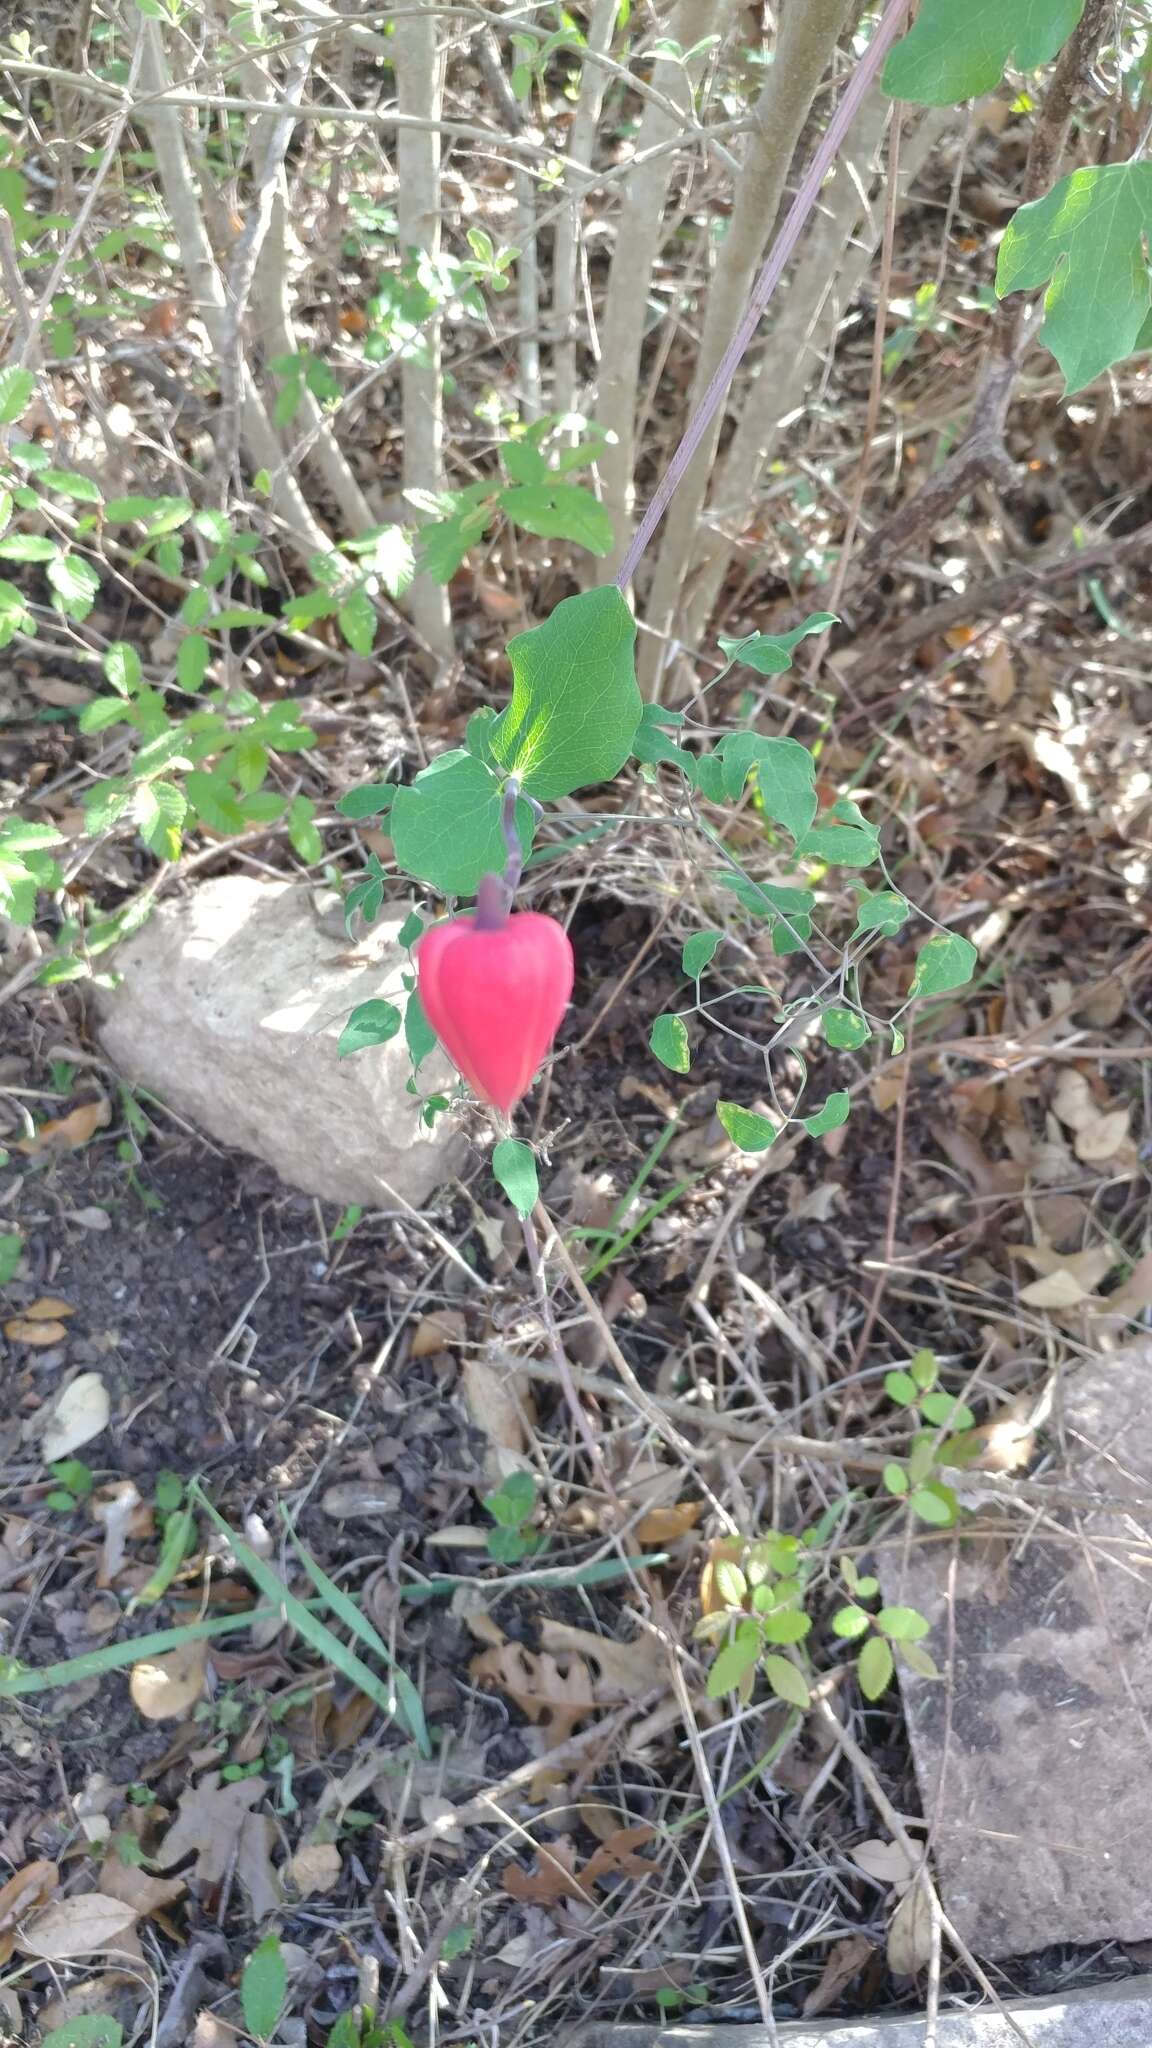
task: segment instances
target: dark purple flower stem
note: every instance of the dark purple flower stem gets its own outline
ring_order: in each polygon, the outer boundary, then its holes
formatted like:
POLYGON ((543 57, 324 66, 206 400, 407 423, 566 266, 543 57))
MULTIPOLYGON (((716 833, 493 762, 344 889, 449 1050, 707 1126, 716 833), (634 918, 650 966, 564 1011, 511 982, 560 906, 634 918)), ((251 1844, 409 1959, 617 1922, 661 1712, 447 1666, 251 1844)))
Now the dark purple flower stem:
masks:
POLYGON ((891 47, 904 27, 910 0, 890 0, 868 46, 840 100, 753 289, 744 317, 726 350, 633 537, 616 580, 619 589, 626 590, 647 547, 726 394, 734 374, 757 330, 817 201, 824 180, 838 156, 848 132, 891 47))
POLYGON ((482 877, 478 888, 474 921, 476 930, 500 930, 507 921, 522 876, 523 852, 516 815, 521 795, 520 785, 516 777, 510 777, 504 787, 501 820, 501 827, 507 854, 506 864, 502 874, 490 873, 482 877))

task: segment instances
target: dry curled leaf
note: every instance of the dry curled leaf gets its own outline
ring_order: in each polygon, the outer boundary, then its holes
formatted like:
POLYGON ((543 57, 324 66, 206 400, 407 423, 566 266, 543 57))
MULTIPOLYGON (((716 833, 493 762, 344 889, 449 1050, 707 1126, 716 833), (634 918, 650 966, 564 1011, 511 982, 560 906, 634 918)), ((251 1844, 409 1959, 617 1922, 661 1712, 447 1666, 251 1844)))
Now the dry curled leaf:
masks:
POLYGON ((180 1718, 189 1712, 203 1692, 208 1646, 205 1641, 187 1643, 164 1655, 141 1662, 132 1667, 129 1682, 130 1695, 137 1710, 147 1719, 155 1721, 180 1718))
POLYGON ((331 1891, 339 1881, 342 1870, 341 1854, 335 1843, 306 1843, 299 1848, 288 1866, 288 1874, 297 1893, 302 1898, 331 1891))
POLYGON ((1111 1160, 1125 1145, 1129 1136, 1130 1111, 1129 1107, 1121 1107, 1101 1114, 1076 1129, 1073 1147, 1077 1157, 1083 1164, 1096 1164, 1111 1160))
POLYGON ((852 1980, 867 1963, 872 1953, 872 1947, 866 1935, 857 1934, 833 1941, 820 1978, 805 2000, 802 2013, 805 2018, 818 2016, 838 2002, 852 1980))
POLYGON ((660 1507, 649 1510, 636 1525, 636 1539, 643 1545, 665 1545, 678 1541, 694 1528, 703 1511, 703 1502, 679 1502, 668 1507, 660 1507))
POLYGON ((637 1849, 652 1840, 654 1831, 650 1825, 642 1824, 629 1828, 620 1828, 596 1850, 580 1872, 576 1871, 573 1846, 566 1836, 538 1849, 534 1870, 528 1871, 514 1862, 504 1870, 504 1889, 520 1902, 547 1905, 569 1898, 592 1903, 594 1885, 619 1874, 638 1879, 652 1874, 652 1861, 637 1854, 637 1849))
POLYGON ((8 1961, 15 1945, 17 1931, 22 1921, 46 1903, 58 1884, 59 1874, 56 1864, 47 1860, 37 1860, 19 1870, 0 1887, 0 1967, 8 1961))
POLYGON ((4 1323, 4 1334, 11 1342, 31 1346, 49 1346, 63 1341, 67 1335, 66 1326, 60 1321, 37 1321, 26 1318, 14 1318, 4 1323))
POLYGON ((242 1828, 251 1808, 263 1798, 268 1782, 259 1776, 221 1785, 218 1772, 211 1772, 181 1795, 175 1819, 159 1846, 152 1861, 160 1870, 173 1867, 195 1850, 197 1858, 192 1875, 197 1886, 206 1890, 221 1882, 238 1848, 242 1828))
POLYGON ((97 1130, 106 1126, 111 1120, 111 1108, 108 1099, 101 1097, 80 1105, 63 1118, 48 1120, 30 1137, 18 1141, 14 1148, 27 1156, 34 1157, 46 1153, 67 1151, 81 1148, 91 1140, 97 1130))
POLYGON ((462 1311, 455 1309, 442 1309, 423 1317, 413 1333, 409 1354, 412 1359, 420 1359, 462 1345, 466 1335, 466 1320, 462 1311))
MULTIPOLYGON (((108 1390, 100 1373, 88 1372, 79 1375, 60 1390, 52 1401, 30 1418, 24 1427, 25 1441, 38 1440, 39 1452, 45 1463, 50 1464, 67 1457, 100 1434, 108 1425, 111 1411, 108 1390)), ((37 1325, 41 1330, 51 1325, 37 1325)))
POLYGON ((877 1882, 893 1886, 905 1886, 914 1874, 914 1869, 900 1844, 875 1838, 859 1844, 850 1851, 851 1860, 863 1871, 877 1882))
MULTIPOLYGON (((483 1359, 469 1357, 461 1367, 461 1385, 470 1419, 475 1427, 483 1432, 493 1450, 522 1454, 526 1445, 525 1419, 531 1417, 529 1382, 525 1374, 516 1370, 510 1359, 499 1365, 483 1359)), ((510 1461, 497 1459, 490 1476, 507 1476, 510 1461)))
POLYGON ((187 1887, 182 1877, 162 1878, 153 1875, 137 1864, 123 1862, 117 1852, 113 1851, 105 1857, 100 1869, 99 1886, 101 1893, 130 1907, 137 1918, 160 1914, 185 1896, 187 1887))
POLYGON ((132 1908, 99 1892, 77 1894, 52 1902, 25 1924, 18 1937, 17 1946, 24 1952, 42 1960, 58 1962, 89 1953, 116 1948, 120 1939, 132 1928, 137 1916, 132 1908))
POLYGON ((542 1622, 540 1632, 543 1649, 557 1657, 576 1655, 591 1671, 594 1703, 599 1706, 613 1706, 635 1700, 640 1694, 668 1684, 668 1658, 663 1646, 654 1634, 641 1631, 627 1644, 567 1624, 547 1619, 542 1622))
POLYGON ((31 1321, 54 1320, 69 1317, 76 1312, 68 1302, 58 1297, 42 1296, 35 1301, 24 1310, 25 1317, 31 1321))
POLYGON ((887 1942, 887 1961, 892 1974, 899 1977, 913 1977, 927 1966, 932 1953, 933 1927, 932 1907, 924 1884, 917 1882, 909 1887, 897 1906, 889 1927, 887 1942))
POLYGON ((470 1675, 476 1683, 494 1685, 515 1702, 527 1718, 543 1727, 547 1747, 554 1747, 567 1740, 581 1722, 597 1710, 591 1674, 580 1658, 569 1656, 562 1659, 530 1651, 516 1642, 506 1641, 477 1655, 470 1664, 470 1675))

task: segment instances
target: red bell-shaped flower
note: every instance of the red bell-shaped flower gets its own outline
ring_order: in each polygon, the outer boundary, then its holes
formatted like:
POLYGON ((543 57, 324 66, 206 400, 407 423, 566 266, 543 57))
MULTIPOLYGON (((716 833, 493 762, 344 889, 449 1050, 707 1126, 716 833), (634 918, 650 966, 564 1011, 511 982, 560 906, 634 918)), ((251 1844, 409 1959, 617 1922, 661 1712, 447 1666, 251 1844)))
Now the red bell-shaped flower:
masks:
POLYGON ((481 1099, 506 1112, 526 1093, 550 1047, 571 994, 574 975, 573 951, 565 928, 548 915, 526 912, 503 916, 498 924, 465 913, 429 930, 419 942, 417 956, 419 994, 428 1020, 454 1064, 481 1099))

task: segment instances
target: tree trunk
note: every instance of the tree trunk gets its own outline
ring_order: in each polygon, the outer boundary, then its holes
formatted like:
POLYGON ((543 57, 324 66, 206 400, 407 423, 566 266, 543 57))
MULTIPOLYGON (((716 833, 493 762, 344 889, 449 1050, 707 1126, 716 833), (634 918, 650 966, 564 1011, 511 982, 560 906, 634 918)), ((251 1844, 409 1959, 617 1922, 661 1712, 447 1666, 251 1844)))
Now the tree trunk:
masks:
MULTIPOLYGON (((707 299, 704 329, 688 410, 700 400, 741 317, 772 226, 775 222, 793 156, 822 80, 844 30, 857 10, 859 0, 789 0, 782 17, 771 66, 756 107, 756 125, 737 187, 730 226, 721 247, 707 299)), ((718 412, 687 470, 670 508, 645 613, 649 633, 641 641, 640 672, 646 695, 657 695, 676 623, 679 595, 694 545, 721 428, 722 412, 718 412)))
MULTIPOLYGON (((443 490, 442 338, 440 317, 436 313, 421 332, 420 359, 406 358, 401 367, 404 487, 433 492, 443 490)), ((436 131, 400 130, 397 140, 399 242, 404 259, 417 249, 436 259, 440 245, 440 139, 436 131)), ((394 25, 393 47, 399 112, 435 121, 441 110, 443 68, 438 49, 436 15, 413 10, 399 14, 394 25)), ((411 613, 419 633, 436 656, 447 660, 455 653, 447 592, 425 575, 418 576, 410 592, 411 613)))
MULTIPOLYGON (((636 407, 641 353, 648 320, 652 274, 662 241, 665 204, 677 157, 670 151, 640 164, 628 179, 620 212, 601 331, 601 359, 594 413, 598 425, 613 437, 597 460, 605 504, 612 518, 615 540, 611 554, 596 565, 596 581, 613 581, 627 550, 633 522, 636 407)), ((669 36, 687 51, 716 31, 728 0, 679 0, 668 25, 669 36)), ((693 87, 707 57, 702 53, 689 68, 670 55, 658 58, 651 82, 666 98, 690 111, 693 87)), ((635 142, 637 156, 673 140, 678 131, 671 113, 648 101, 635 142)))

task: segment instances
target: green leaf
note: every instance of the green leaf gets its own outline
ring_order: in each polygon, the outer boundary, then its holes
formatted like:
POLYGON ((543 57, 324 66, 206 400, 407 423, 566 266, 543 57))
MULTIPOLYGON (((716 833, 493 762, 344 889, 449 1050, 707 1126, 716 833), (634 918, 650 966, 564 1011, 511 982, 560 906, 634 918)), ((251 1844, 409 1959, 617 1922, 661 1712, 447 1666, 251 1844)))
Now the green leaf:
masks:
POLYGON ((127 722, 128 714, 123 698, 118 697, 97 697, 82 707, 78 721, 80 731, 86 734, 98 733, 115 724, 127 722))
POLYGON ((375 536, 370 550, 357 549, 363 560, 369 563, 393 599, 400 598, 410 585, 416 572, 416 558, 411 538, 404 526, 390 525, 381 529, 375 536))
POLYGON ((1053 58, 1079 22, 1086 0, 923 0, 914 28, 893 47, 883 75, 883 89, 892 97, 935 106, 954 104, 994 91, 1011 56, 1020 70, 1033 71, 1053 58))
POLYGON ((953 1490, 941 1482, 927 1481, 910 1494, 910 1505, 919 1518, 933 1526, 948 1527, 955 1525, 958 1514, 958 1502, 953 1490))
POLYGON ((909 997, 928 997, 948 992, 964 985, 970 980, 978 962, 977 948, 968 940, 957 933, 939 933, 928 941, 917 956, 915 972, 909 991, 909 997))
POLYGON ((857 1660, 857 1672, 861 1691, 869 1702, 878 1699, 890 1684, 894 1671, 893 1654, 886 1639, 875 1633, 864 1645, 857 1660))
POLYGON ((732 1639, 720 1649, 710 1669, 707 1684, 708 1697, 715 1699, 739 1688, 758 1662, 762 1641, 759 1626, 750 1620, 738 1625, 732 1639))
POLYGON ((433 521, 421 529, 419 536, 419 567, 437 583, 448 584, 459 569, 470 547, 483 536, 495 516, 495 497, 492 501, 478 505, 468 505, 447 518, 433 521))
POLYGON ((545 481, 548 476, 547 463, 538 450, 528 442, 507 442, 502 445, 500 453, 506 472, 514 484, 533 485, 545 481))
POLYGON ((390 783, 370 783, 348 791, 337 802, 335 808, 341 815, 357 820, 380 815, 390 810, 397 793, 398 784, 390 783))
POLYGON ((861 828, 826 819, 807 833, 796 849, 798 857, 813 858, 840 865, 858 867, 867 866, 876 859, 879 851, 879 834, 871 827, 861 828))
POLYGON ((882 1607, 876 1617, 877 1627, 892 1640, 903 1642, 920 1640, 930 1633, 930 1625, 926 1618, 913 1608, 902 1606, 882 1607))
POLYGON ((1144 251, 1152 224, 1152 162, 1137 159, 1127 163, 1083 167, 1060 180, 1045 197, 1020 208, 1010 222, 1000 246, 995 287, 1000 295, 1047 284, 1043 340, 1060 365, 1070 394, 1079 390, 1135 349, 1152 308, 1152 283, 1144 251))
POLYGON ((241 793, 248 796, 261 788, 268 768, 268 751, 261 741, 249 733, 241 735, 228 757, 228 769, 233 774, 241 793))
POLYGON ((90 561, 84 561, 83 555, 59 555, 56 561, 50 561, 45 572, 59 602, 59 611, 68 613, 68 618, 87 618, 100 589, 100 579, 90 561))
POLYGON ((16 1273, 23 1250, 23 1237, 17 1233, 8 1232, 0 1235, 0 1287, 7 1286, 16 1273))
POLYGON ((121 2048, 124 2040, 123 2029, 119 2021, 109 2015, 77 2015, 42 2037, 41 2048, 121 2048))
POLYGON ((705 932, 692 935, 684 944, 682 952, 682 972, 693 979, 697 979, 710 964, 723 938, 723 934, 716 932, 705 932))
POLYGON ((858 905, 856 933, 877 931, 890 936, 895 934, 907 920, 911 913, 911 907, 903 897, 892 891, 883 891, 863 898, 858 905))
POLYGON ((933 1657, 921 1645, 914 1643, 906 1643, 901 1646, 901 1653, 905 1663, 921 1677, 932 1680, 938 1680, 942 1674, 933 1657))
POLYGON ((792 668, 792 652, 802 640, 839 622, 837 615, 818 613, 809 616, 801 625, 787 634, 776 636, 757 633, 738 639, 719 637, 718 644, 729 663, 740 662, 765 675, 781 674, 792 668))
POLYGON ((762 1624, 763 1635, 767 1642, 780 1646, 798 1643, 808 1635, 812 1626, 810 1618, 804 1613, 794 1609, 782 1609, 764 1616, 762 1624))
POLYGON ((191 771, 186 778, 186 793, 198 817, 209 830, 226 835, 242 831, 248 822, 231 789, 223 779, 201 771, 191 771))
POLYGON ((833 1615, 832 1622, 833 1633, 841 1639, 854 1640, 867 1633, 870 1627, 870 1617, 865 1610, 855 1605, 849 1605, 840 1609, 833 1615))
POLYGON ((512 638, 507 648, 514 679, 512 700, 490 731, 492 755, 532 796, 543 801, 561 797, 589 784, 611 780, 628 759, 641 718, 642 702, 634 671, 635 622, 619 590, 607 585, 561 601, 542 625, 512 638))
POLYGON ((779 1127, 766 1116, 725 1100, 716 1104, 717 1115, 722 1126, 738 1149, 746 1153, 758 1153, 768 1149, 778 1134, 779 1127))
MULTIPOLYGON (((406 873, 428 882, 444 894, 473 896, 484 873, 502 870, 507 856, 501 826, 503 796, 500 785, 482 764, 458 749, 435 760, 409 787, 398 789, 392 806, 390 826, 397 863, 406 873)), ((527 802, 517 804, 517 826, 524 853, 530 850, 535 822, 527 802)))
POLYGON ((843 1007, 833 1007, 825 1012, 822 1019, 823 1030, 827 1043, 836 1049, 855 1050, 867 1043, 872 1037, 871 1029, 865 1018, 854 1011, 843 1007))
POLYGON ((84 474, 49 467, 41 471, 39 481, 43 487, 50 488, 63 497, 80 502, 100 504, 102 496, 97 484, 84 474))
POLYGON ((30 400, 35 389, 35 376, 32 371, 13 365, 0 369, 0 424, 10 424, 20 417, 30 400))
POLYGON ((427 1018, 418 992, 414 989, 409 995, 404 1016, 405 1041, 415 1070, 422 1061, 437 1045, 437 1037, 427 1018))
POLYGON ((749 773, 755 770, 760 803, 765 815, 784 826, 798 842, 805 837, 815 818, 818 802, 815 786, 815 763, 810 751, 792 739, 767 738, 750 730, 728 734, 716 749, 724 764, 725 793, 733 802, 741 796, 749 773))
POLYGON ((886 1489, 892 1496, 901 1497, 908 1493, 910 1484, 908 1476, 903 1467, 893 1460, 884 1466, 882 1477, 886 1489))
POLYGON ((935 1353, 931 1349, 921 1348, 914 1354, 909 1363, 909 1372, 917 1387, 926 1391, 935 1385, 938 1369, 935 1353))
POLYGON ((312 865, 322 860, 324 853, 323 840, 313 821, 316 809, 314 802, 301 794, 292 799, 288 814, 288 830, 290 843, 300 859, 307 865, 312 865))
POLYGON ((762 1669, 773 1693, 779 1698, 802 1711, 807 1711, 811 1704, 809 1688, 802 1674, 790 1660, 779 1655, 769 1654, 763 1658, 762 1669))
POLYGON ((819 1111, 802 1119, 804 1127, 810 1136, 817 1137, 839 1128, 847 1122, 851 1109, 851 1097, 846 1091, 838 1091, 829 1096, 819 1111))
POLYGON ((901 1406, 914 1406, 919 1398, 919 1390, 916 1382, 909 1373, 902 1370, 892 1370, 885 1375, 884 1386, 889 1398, 901 1406))
POLYGON ((495 1146, 492 1156, 493 1175, 522 1219, 530 1215, 539 1198, 539 1185, 535 1158, 531 1146, 518 1140, 504 1139, 495 1146))
POLYGON ((362 587, 349 592, 338 606, 338 624, 347 644, 362 657, 371 653, 375 638, 377 625, 377 615, 371 600, 362 587))
POLYGON ((0 541, 0 558, 25 562, 54 561, 60 552, 56 543, 45 536, 35 535, 13 534, 0 541))
POLYGON ((342 1058, 365 1049, 388 1042, 401 1028, 401 1013, 393 1004, 381 999, 372 999, 353 1008, 341 1032, 337 1047, 338 1057, 342 1058))
POLYGON ((507 488, 500 493, 500 502, 505 515, 518 527, 539 537, 568 539, 600 558, 610 553, 613 541, 612 521, 606 509, 589 490, 575 485, 547 482, 507 488))
POLYGON ((103 671, 111 687, 124 697, 130 696, 142 683, 142 673, 140 659, 136 649, 127 642, 117 641, 108 646, 103 658, 103 671))
POLYGON ((963 1431, 971 1429, 975 1423, 974 1413, 967 1405, 943 1391, 925 1393, 920 1400, 921 1413, 930 1424, 954 1431, 963 1431))
POLYGON ((181 688, 190 693, 196 692, 202 683, 211 657, 211 645, 205 637, 197 633, 191 633, 181 640, 177 653, 177 679, 181 688))
POLYGON ((692 1055, 687 1030, 681 1017, 665 1014, 656 1018, 652 1024, 649 1041, 651 1051, 664 1066, 675 1073, 685 1074, 690 1070, 692 1055))
POLYGON ((260 2040, 267 2040, 274 2031, 284 2005, 287 1991, 287 1970, 279 1939, 275 1934, 269 1934, 259 1945, 245 1963, 241 1979, 240 1993, 245 2024, 248 2031, 260 2040))
POLYGON ((398 943, 406 950, 410 950, 426 929, 426 922, 420 914, 414 911, 406 917, 397 935, 398 943))

